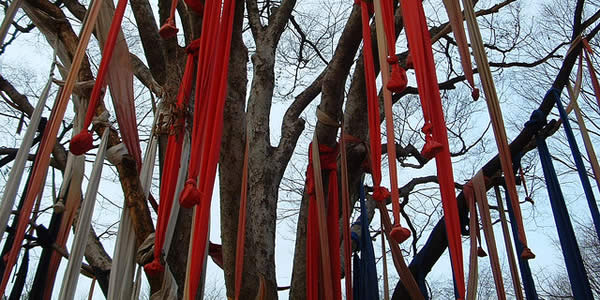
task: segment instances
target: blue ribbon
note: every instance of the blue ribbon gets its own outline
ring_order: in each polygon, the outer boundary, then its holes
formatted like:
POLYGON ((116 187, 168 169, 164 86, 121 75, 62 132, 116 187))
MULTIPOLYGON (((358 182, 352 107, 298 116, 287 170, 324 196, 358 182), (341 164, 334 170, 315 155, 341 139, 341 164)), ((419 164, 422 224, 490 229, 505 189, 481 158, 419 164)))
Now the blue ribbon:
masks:
MULTIPOLYGON (((575 299, 593 299, 592 293, 586 272, 576 239, 573 228, 564 199, 547 145, 543 136, 536 134, 536 141, 539 155, 542 166, 559 238, 564 257, 572 292, 575 299)), ((546 124, 545 116, 541 111, 537 110, 532 114, 531 120, 525 124, 534 125, 538 128, 546 124)), ((556 91, 550 90, 549 93, 555 93, 556 91)))
MULTIPOLYGON (((354 281, 353 285, 354 289, 353 293, 354 299, 361 300, 379 300, 379 290, 376 265, 374 251, 372 241, 370 236, 367 209, 365 203, 365 193, 363 184, 361 182, 360 187, 360 201, 361 213, 360 217, 361 233, 360 238, 358 242, 361 254, 360 259, 356 251, 353 258, 354 268, 354 273, 353 277, 354 281)), ((356 239, 355 234, 352 239, 356 239)))
POLYGON ((600 214, 586 169, 577 144, 567 113, 564 108, 560 99, 560 94, 558 90, 552 87, 547 93, 554 97, 561 119, 562 119, 565 132, 576 166, 589 207, 597 235, 600 239, 600 214))

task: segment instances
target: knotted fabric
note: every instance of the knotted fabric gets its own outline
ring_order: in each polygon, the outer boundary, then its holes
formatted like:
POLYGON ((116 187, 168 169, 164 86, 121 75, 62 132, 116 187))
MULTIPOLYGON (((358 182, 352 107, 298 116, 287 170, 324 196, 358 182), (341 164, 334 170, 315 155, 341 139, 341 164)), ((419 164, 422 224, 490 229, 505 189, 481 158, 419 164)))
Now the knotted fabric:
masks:
POLYGON ((505 213, 503 201, 500 190, 498 186, 494 186, 494 190, 497 201, 498 210, 501 223, 507 256, 508 258, 511 275, 515 297, 520 300, 524 299, 520 280, 516 264, 516 260, 515 255, 513 249, 505 213))
POLYGON ((0 295, 4 294, 10 275, 15 264, 24 238, 26 228, 36 199, 44 186, 44 182, 50 161, 50 155, 55 145, 59 128, 61 128, 66 108, 75 84, 87 46, 99 12, 102 2, 100 1, 94 1, 88 11, 87 18, 80 35, 78 45, 72 60, 70 69, 58 99, 54 104, 50 118, 46 127, 44 133, 32 171, 34 174, 29 185, 25 202, 19 216, 19 223, 16 229, 14 242, 6 261, 6 266, 0 287, 0 295))
POLYGON ((339 256, 339 207, 337 172, 337 159, 338 149, 316 144, 316 137, 309 146, 309 162, 306 175, 306 189, 309 196, 309 211, 307 224, 306 263, 307 273, 306 277, 307 299, 319 299, 320 287, 322 287, 326 299, 341 299, 341 290, 340 286, 341 272, 339 256), (321 175, 323 171, 328 172, 328 186, 327 199, 324 192, 321 175))
POLYGON ((502 113, 484 46, 483 42, 471 0, 463 0, 466 19, 469 30, 469 34, 485 96, 497 146, 502 169, 506 181, 506 185, 511 197, 519 231, 519 237, 524 247, 524 251, 520 255, 525 258, 530 259, 534 258, 535 256, 528 247, 527 241, 523 225, 521 212, 514 174, 511 163, 512 159, 504 125, 502 113))
MULTIPOLYGON (((396 157, 395 132, 392 108, 392 97, 389 87, 390 83, 395 84, 394 80, 398 81, 398 70, 394 73, 394 68, 399 68, 395 54, 395 43, 393 2, 379 0, 374 2, 377 39, 378 47, 379 60, 381 68, 383 84, 389 88, 383 90, 384 108, 387 143, 387 148, 391 195, 390 193, 394 219, 394 226, 391 232, 391 236, 395 242, 401 243, 410 237, 410 230, 401 226, 400 219, 400 207, 397 172, 396 157), (388 62, 391 58, 397 62, 392 65, 392 72, 390 73, 388 62)), ((404 82, 400 83, 402 89, 406 88, 406 83, 403 78, 404 82)))
MULTIPOLYGON (((539 155, 542 166, 555 221, 562 250, 573 295, 575 299, 593 299, 593 295, 590 286, 587 275, 577 243, 574 231, 560 186, 544 136, 538 133, 536 136, 536 141, 539 155)), ((540 128, 546 124, 545 115, 539 109, 533 112, 530 120, 524 125, 527 127, 540 128)))
POLYGON ((493 228, 493 224, 491 219, 487 197, 487 190, 485 184, 485 176, 483 175, 483 171, 480 170, 473 179, 473 185, 475 197, 482 221, 484 233, 489 254, 490 262, 498 299, 506 299, 502 275, 493 228))
POLYGON ((173 115, 170 121, 169 132, 160 191, 160 202, 157 221, 154 244, 154 260, 143 268, 151 276, 157 276, 164 271, 164 259, 162 251, 165 240, 165 236, 171 213, 180 167, 184 137, 185 120, 184 113, 189 101, 194 73, 194 60, 198 53, 198 40, 194 40, 187 48, 187 59, 182 80, 177 97, 177 102, 174 108, 173 115))
POLYGON ((558 89, 553 88, 548 91, 548 95, 554 98, 557 107, 560 115, 571 151, 580 179, 588 204, 596 232, 599 239, 600 239, 600 214, 589 179, 585 165, 582 158, 573 132, 570 123, 567 112, 565 110, 560 99, 560 95, 558 89))
POLYGON ((90 230, 91 222, 97 194, 103 168, 109 133, 110 129, 106 128, 103 133, 102 138, 90 177, 84 200, 81 207, 77 224, 77 228, 69 257, 67 266, 59 295, 59 300, 72 300, 74 297, 80 272, 83 256, 90 230))
POLYGON ((374 251, 372 241, 369 230, 369 223, 367 210, 365 202, 365 193, 363 184, 361 182, 360 187, 360 208, 361 212, 359 220, 361 230, 359 239, 353 231, 353 237, 356 241, 360 250, 360 258, 356 252, 354 254, 354 293, 353 295, 355 300, 379 300, 379 292, 378 279, 374 251))
MULTIPOLYGON (((523 286, 526 298, 526 299, 531 300, 537 300, 538 297, 528 260, 518 256, 518 262, 522 279, 523 279, 523 286)), ((507 200, 507 208, 510 220, 513 237, 515 244, 515 249, 517 253, 521 253, 523 246, 518 236, 518 229, 515 220, 515 216, 513 212, 512 205, 512 201, 510 201, 510 196, 507 189, 505 192, 505 196, 507 200)))
POLYGON ((436 159, 437 172, 439 180, 450 254, 456 290, 456 298, 463 299, 465 291, 462 251, 461 234, 456 197, 454 187, 454 180, 449 150, 447 132, 441 102, 429 34, 421 1, 411 0, 402 0, 401 2, 407 38, 410 46, 413 62, 415 69, 419 94, 423 108, 425 123, 425 127, 431 126, 431 142, 435 142, 441 145, 438 155, 434 155, 436 159))
POLYGON ((444 0, 443 2, 449 18, 449 22, 451 26, 459 52, 462 67, 466 78, 472 90, 472 98, 476 101, 479 97, 479 91, 475 86, 469 47, 467 41, 463 23, 463 15, 458 0, 444 0))

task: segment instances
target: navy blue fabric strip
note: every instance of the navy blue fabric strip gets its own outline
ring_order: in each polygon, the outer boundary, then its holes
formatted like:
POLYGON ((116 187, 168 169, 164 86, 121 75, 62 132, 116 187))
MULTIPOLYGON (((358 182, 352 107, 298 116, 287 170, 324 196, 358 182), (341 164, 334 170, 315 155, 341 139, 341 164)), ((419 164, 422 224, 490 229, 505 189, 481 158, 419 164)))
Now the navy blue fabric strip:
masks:
POLYGON ((354 299, 361 300, 379 300, 379 290, 377 272, 374 251, 372 241, 370 236, 367 210, 365 202, 365 192, 363 184, 361 182, 360 189, 360 205, 361 209, 360 222, 361 226, 360 247, 361 256, 360 260, 355 252, 354 257, 354 299))

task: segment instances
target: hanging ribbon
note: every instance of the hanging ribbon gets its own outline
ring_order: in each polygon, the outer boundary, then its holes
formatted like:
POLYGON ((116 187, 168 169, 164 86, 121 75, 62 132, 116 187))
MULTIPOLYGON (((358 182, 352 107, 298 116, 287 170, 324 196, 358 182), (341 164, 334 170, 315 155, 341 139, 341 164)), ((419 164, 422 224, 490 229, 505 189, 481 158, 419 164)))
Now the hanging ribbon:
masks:
MULTIPOLYGON (((388 277, 387 258, 387 253, 385 241, 385 235, 383 227, 383 225, 381 225, 380 232, 381 236, 382 248, 383 274, 382 273, 383 278, 384 298, 384 300, 389 300, 389 281, 388 277)), ((383 222, 380 223, 383 224, 383 222)))
POLYGON ((516 185, 514 173, 511 164, 512 160, 503 120, 502 113, 488 61, 483 42, 471 0, 463 0, 466 19, 469 30, 470 39, 483 88, 498 150, 502 169, 515 211, 515 215, 517 219, 519 231, 519 237, 524 247, 524 251, 520 255, 527 259, 533 259, 535 256, 528 247, 527 241, 523 225, 522 217, 516 185))
POLYGON ((485 184, 485 179, 483 171, 479 171, 473 179, 473 185, 475 197, 480 213, 489 256, 498 299, 506 299, 501 269, 494 235, 492 219, 491 219, 487 197, 487 190, 485 184))
POLYGON ((469 267, 466 300, 475 300, 477 296, 478 276, 478 236, 477 234, 479 230, 478 225, 477 213, 475 205, 476 203, 472 180, 463 186, 463 193, 469 209, 469 228, 470 244, 469 267))
MULTIPOLYGON (((125 201, 122 209, 121 216, 111 267, 111 274, 120 274, 117 276, 110 276, 107 297, 108 300, 122 299, 129 299, 134 291, 134 286, 135 254, 136 249, 135 240, 135 233, 130 214, 127 208, 127 204, 125 201)), ((147 147, 140 173, 140 181, 144 195, 145 200, 149 194, 155 165, 156 153, 158 146, 158 138, 153 130, 157 127, 154 123, 150 141, 147 147)))
POLYGON ((355 300, 379 300, 379 291, 377 271, 376 266, 373 246, 369 230, 368 214, 365 202, 365 195, 364 186, 361 181, 359 189, 360 207, 361 211, 360 218, 360 225, 361 229, 359 238, 353 231, 353 238, 357 244, 360 251, 360 259, 355 251, 354 255, 354 292, 353 296, 355 300))
POLYGON ((19 224, 16 230, 15 241, 6 261, 7 265, 0 286, 0 295, 4 294, 8 279, 16 261, 21 247, 28 222, 35 200, 41 192, 50 161, 50 155, 55 145, 59 128, 61 127, 66 108, 77 78, 85 52, 101 6, 102 1, 98 0, 93 2, 88 10, 88 15, 79 38, 79 42, 72 61, 70 69, 59 97, 54 106, 38 151, 32 172, 34 173, 29 187, 27 191, 27 195, 23 209, 19 217, 19 224))
POLYGON ((191 246, 188 255, 188 266, 186 280, 186 299, 195 299, 204 266, 208 238, 210 207, 217 165, 219 157, 223 124, 223 113, 225 100, 235 5, 235 1, 227 0, 223 2, 217 1, 208 1, 205 8, 198 58, 198 69, 196 77, 196 87, 194 121, 192 132, 192 151, 189 166, 188 179, 180 197, 180 204, 185 207, 190 207, 196 204, 201 204, 194 211, 194 233, 191 237, 191 246))
POLYGON ((175 12, 177 7, 178 1, 179 0, 171 0, 171 4, 169 13, 169 17, 165 20, 165 23, 160 27, 159 32, 160 36, 164 39, 169 39, 175 37, 178 31, 175 20, 175 12))
POLYGON ((558 90, 552 87, 548 92, 555 100, 565 131, 571 151, 582 185, 592 217, 595 229, 599 239, 600 239, 600 214, 591 186, 585 165, 582 158, 574 135, 570 123, 567 112, 565 110, 560 99, 560 94, 558 90))
POLYGON ((337 159, 338 149, 318 144, 315 136, 309 147, 309 164, 307 168, 306 185, 307 194, 310 195, 309 202, 309 212, 307 224, 307 277, 307 299, 319 299, 320 285, 323 288, 325 299, 341 299, 341 290, 339 285, 341 277, 339 255, 339 226, 338 222, 339 214, 339 207, 337 172, 337 159), (322 180, 321 171, 328 171, 328 191, 326 200, 322 180))
POLYGON ((1 25, 0 26, 0 46, 4 46, 4 41, 10 27, 18 10, 21 6, 23 2, 23 0, 12 0, 8 8, 5 12, 4 18, 1 25))
POLYGON ((75 294, 85 248, 89 234, 93 212, 104 163, 105 155, 110 129, 105 128, 90 177, 84 200, 81 208, 79 214, 75 236, 69 257, 68 263, 59 296, 59 300, 72 300, 75 294))
MULTIPOLYGON (((577 243, 573 227, 569 218, 568 212, 548 148, 543 135, 536 134, 536 141, 550 200, 561 246, 573 295, 577 299, 594 299, 580 252, 577 243)), ((530 120, 524 126, 534 128, 536 132, 546 124, 545 114, 539 110, 533 112, 530 120)), ((556 98, 555 89, 548 91, 556 98)))
POLYGON ((502 228, 505 245, 506 252, 508 257, 509 264, 515 297, 520 300, 524 299, 521 285, 516 263, 515 252, 514 254, 511 240, 505 213, 504 206, 500 190, 498 186, 494 186, 498 209, 499 214, 502 228))
MULTIPOLYGON (((535 285, 530 268, 529 262, 521 257, 517 257, 518 262, 523 282, 523 286, 525 293, 526 298, 529 300, 537 300, 538 296, 536 290, 535 285)), ((518 229, 515 220, 515 216, 513 212, 512 205, 512 201, 510 201, 510 196, 507 189, 505 189, 505 197, 507 200, 507 210, 509 215, 510 221, 516 253, 521 253, 523 249, 523 246, 518 237, 518 229)), ((520 164, 521 154, 514 156, 513 163, 513 168, 517 168, 520 164)))
POLYGON ((199 40, 194 40, 187 48, 187 59, 182 80, 177 97, 177 102, 174 108, 173 114, 169 121, 169 133, 160 191, 160 202, 155 235, 154 252, 154 260, 143 268, 151 276, 159 276, 164 270, 164 262, 166 258, 162 252, 165 242, 165 235, 174 201, 176 187, 180 170, 180 162, 183 148, 185 121, 184 115, 189 99, 192 87, 192 82, 194 75, 194 60, 198 53, 199 40))
POLYGON ((587 40, 588 39, 583 38, 582 41, 585 51, 584 50, 586 62, 588 66, 588 69, 595 94, 595 96, 599 106, 600 108, 600 84, 597 77, 596 72, 591 60, 590 55, 594 53, 593 52, 587 40))
MULTIPOLYGON (((95 115, 98 102, 103 95, 103 89, 106 85, 105 80, 107 76, 117 41, 117 38, 121 29, 121 24, 127 4, 127 0, 119 0, 116 8, 105 44, 99 69, 91 94, 85 119, 82 131, 71 139, 70 146, 70 152, 76 155, 81 155, 93 148, 93 141, 92 132, 86 129, 90 126, 95 115)), ((129 154, 134 155, 134 153, 129 154)))
POLYGON ((344 124, 342 120, 341 127, 340 150, 341 189, 342 219, 343 250, 344 254, 344 262, 345 294, 347 300, 353 300, 352 281, 351 253, 352 249, 351 245, 350 220, 352 209, 350 201, 349 190, 348 186, 349 178, 347 164, 346 138, 345 133, 344 124))
POLYGON ((389 89, 390 83, 403 90, 406 86, 406 75, 402 76, 401 72, 398 65, 394 47, 395 41, 393 9, 393 2, 376 0, 378 1, 374 1, 376 29, 378 46, 379 60, 381 68, 383 83, 388 88, 383 90, 385 122, 386 123, 387 151, 390 180, 391 197, 394 219, 394 226, 391 232, 391 236, 396 242, 400 243, 406 240, 411 234, 410 230, 401 226, 400 219, 400 207, 397 172, 396 158, 395 130, 393 121, 392 102, 391 93, 389 89), (396 63, 392 63, 392 73, 390 73, 389 66, 387 60, 391 57, 396 58, 396 63))
MULTIPOLYGON (((56 52, 58 47, 54 46, 53 61, 50 68, 50 73, 48 80, 41 93, 39 99, 33 112, 28 126, 12 166, 9 173, 0 205, 0 239, 4 238, 4 233, 6 229, 15 200, 18 188, 19 188, 27 160, 36 132, 38 131, 42 113, 48 97, 52 83, 53 77, 53 72, 56 65, 56 52)), ((11 6, 19 1, 16 0, 11 3, 11 6)))
POLYGON ((449 20, 459 52, 462 67, 466 78, 472 90, 472 98, 476 101, 479 97, 479 89, 475 87, 473 75, 472 65, 469 48, 467 41, 463 23, 463 14, 458 0, 444 0, 443 2, 447 12, 449 20))
POLYGON ((248 177, 248 155, 249 147, 248 134, 246 134, 246 138, 242 171, 239 214, 238 215, 238 228, 236 246, 235 269, 235 300, 241 299, 239 297, 242 285, 242 280, 244 259, 246 223, 247 199, 248 177))
POLYGON ((449 150, 447 132, 443 113, 430 40, 429 32, 427 28, 426 20, 421 2, 413 0, 402 0, 401 3, 407 37, 411 50, 416 76, 420 98, 423 106, 424 116, 431 112, 430 125, 425 117, 425 132, 430 131, 427 127, 431 128, 432 135, 429 142, 433 142, 432 138, 442 146, 439 153, 436 157, 436 162, 448 239, 456 292, 456 298, 463 299, 465 291, 462 253, 461 232, 454 186, 454 180, 449 150))

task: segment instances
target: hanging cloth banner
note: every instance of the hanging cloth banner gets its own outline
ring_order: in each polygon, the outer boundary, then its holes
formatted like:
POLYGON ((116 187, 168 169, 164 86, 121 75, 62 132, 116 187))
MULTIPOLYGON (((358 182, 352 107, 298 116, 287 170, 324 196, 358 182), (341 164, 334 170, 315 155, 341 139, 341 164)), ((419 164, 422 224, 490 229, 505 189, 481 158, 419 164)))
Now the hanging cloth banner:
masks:
MULTIPOLYGON (((515 252, 514 254, 513 249, 505 213, 504 206, 500 190, 498 186, 494 186, 494 189, 501 223, 507 256, 508 258, 511 275, 515 297, 520 300, 524 299, 520 280, 516 264, 515 252)), ((525 179, 522 177, 523 183, 525 179)))
POLYGON ((485 176, 483 175, 483 171, 479 171, 473 179, 473 185, 475 197, 481 217, 486 242, 496 289, 497 297, 502 300, 506 298, 501 269, 494 235, 492 219, 491 219, 487 197, 487 190, 485 184, 485 176))
POLYGON ((194 60, 198 53, 199 40, 194 40, 187 48, 187 59, 182 80, 177 98, 177 103, 171 119, 170 120, 169 133, 160 192, 160 200, 154 244, 154 257, 153 261, 144 267, 145 271, 152 276, 157 276, 164 271, 164 262, 166 258, 162 250, 165 245, 165 239, 175 196, 180 194, 175 192, 181 167, 181 161, 184 139, 185 120, 184 115, 188 104, 192 86, 192 82, 194 75, 194 60))
POLYGON ((551 88, 548 93, 554 98, 560 115, 571 151, 582 185, 592 217, 595 229, 599 239, 600 239, 600 213, 594 196, 585 165, 582 158, 574 135, 571 127, 567 112, 565 110, 562 104, 558 90, 551 88))
MULTIPOLYGON (((543 135, 536 134, 536 142, 544 174, 556 225, 561 246, 573 295, 575 299, 593 299, 593 295, 590 286, 587 275, 577 243, 573 227, 569 218, 568 212, 553 164, 552 159, 543 135)), ((546 123, 545 114, 539 110, 533 112, 530 120, 524 126, 531 127, 535 129, 541 129, 546 123)), ((554 97, 558 97, 556 90, 551 89, 546 96, 554 97)))
POLYGON ((507 185, 507 189, 511 195, 511 199, 515 212, 519 233, 519 238, 524 246, 524 250, 520 255, 524 258, 532 260, 535 256, 528 247, 526 236, 523 224, 522 217, 516 185, 514 173, 512 169, 512 160, 510 150, 507 139, 502 113, 488 61, 483 42, 471 0, 463 0, 463 4, 472 47, 477 65, 485 96, 497 146, 502 169, 507 185))
POLYGON ((476 203, 472 180, 463 186, 463 193, 469 209, 469 228, 470 244, 469 267, 467 286, 466 300, 477 300, 478 272, 478 234, 479 228, 476 207, 475 208, 476 203))
MULTIPOLYGON (((56 47, 54 48, 53 61, 50 68, 50 74, 48 80, 41 93, 39 99, 33 112, 28 126, 10 171, 8 177, 0 206, 0 239, 3 238, 14 204, 18 188, 19 188, 29 153, 36 133, 40 124, 41 116, 49 94, 53 78, 53 72, 56 65, 56 47)), ((11 5, 19 1, 14 0, 11 5)))
POLYGON ((325 145, 319 145, 315 134, 312 142, 309 146, 309 163, 306 174, 306 191, 309 196, 309 211, 307 223, 306 262, 307 269, 306 273, 307 299, 315 300, 320 298, 320 290, 324 291, 325 299, 341 299, 341 291, 340 287, 341 271, 339 256, 339 205, 337 177, 337 148, 331 148, 325 145), (323 189, 322 171, 329 172, 327 200, 323 189))
POLYGON ((82 262, 85 248, 89 234, 95 203, 103 167, 110 129, 106 128, 103 133, 102 138, 91 173, 86 194, 79 212, 79 216, 75 233, 75 237, 72 245, 67 267, 59 296, 59 300, 72 300, 74 297, 80 272, 82 262))
POLYGON ((178 0, 171 0, 171 4, 169 14, 169 16, 159 30, 159 33, 162 38, 166 40, 175 37, 177 34, 178 30, 176 26, 175 15, 176 10, 178 2, 178 0))
POLYGON ((4 46, 4 41, 10 27, 18 10, 21 6, 23 2, 23 0, 13 0, 6 11, 5 10, 5 15, 2 23, 0 26, 0 46, 4 46))
MULTIPOLYGON (((382 244, 382 248, 383 274, 382 273, 383 278, 384 296, 384 300, 389 300, 389 283, 387 265, 387 253, 385 241, 385 234, 384 229, 382 224, 380 230, 382 244)), ((383 224, 382 220, 381 223, 383 224)))
POLYGON ((476 101, 479 97, 479 89, 475 87, 472 65, 469 48, 466 37, 463 21, 463 14, 458 0, 444 0, 443 2, 447 12, 449 20, 459 52, 461 62, 465 77, 472 90, 472 98, 476 101))
POLYGON ((0 288, 0 295, 4 294, 8 280, 18 256, 24 237, 25 232, 35 200, 41 192, 48 168, 50 160, 50 155, 55 145, 59 128, 61 127, 67 105, 75 84, 87 46, 103 0, 97 0, 93 2, 88 10, 88 14, 79 38, 79 42, 68 74, 58 99, 55 103, 41 142, 32 172, 34 173, 27 191, 27 195, 23 209, 19 217, 19 224, 16 230, 15 240, 6 262, 6 267, 0 288))
POLYGON ((379 300, 379 291, 377 271, 372 241, 369 230, 369 226, 368 215, 365 200, 365 195, 364 186, 361 181, 359 194, 361 214, 359 219, 361 229, 360 234, 360 238, 356 237, 356 233, 353 232, 353 238, 357 243, 361 253, 360 258, 359 258, 357 253, 354 254, 354 300, 379 300))
MULTIPOLYGON (((135 233, 131 217, 127 208, 127 203, 124 201, 113 257, 113 261, 111 267, 111 274, 120 274, 115 276, 110 276, 107 296, 107 300, 127 299, 131 297, 134 289, 134 277, 136 247, 135 246, 135 233)), ((158 139, 154 131, 156 124, 153 124, 153 128, 150 141, 147 147, 140 173, 140 181, 144 195, 144 199, 148 198, 152 181, 158 144, 158 139)))
POLYGON ((387 149, 388 162, 390 179, 391 197, 394 219, 394 226, 391 232, 391 236, 396 242, 400 243, 408 239, 411 233, 407 228, 402 227, 400 220, 400 207, 397 172, 396 157, 395 131, 393 119, 392 104, 392 96, 390 90, 390 86, 395 86, 400 92, 407 86, 406 74, 400 71, 394 49, 395 40, 393 12, 393 2, 376 0, 374 1, 376 29, 377 37, 379 60, 381 69, 383 85, 387 87, 383 90, 385 121, 386 125, 387 149), (389 57, 393 57, 390 61, 392 65, 392 72, 390 73, 388 62, 389 57))
POLYGON ((596 72, 591 60, 590 55, 594 53, 593 52, 588 42, 584 37, 581 41, 583 42, 585 51, 584 50, 587 66, 588 64, 588 69, 592 83, 593 88, 595 93, 595 96, 599 106, 600 108, 600 84, 597 77, 596 72))
POLYGON ((194 233, 191 237, 191 245, 188 255, 188 265, 185 288, 186 292, 185 299, 195 299, 205 265, 209 226, 210 207, 220 150, 223 125, 223 113, 226 93, 229 62, 235 5, 235 1, 231 0, 223 1, 208 1, 204 13, 202 31, 200 38, 196 87, 194 121, 192 132, 192 151, 189 164, 188 179, 180 197, 179 203, 186 208, 199 204, 194 213, 194 233))
MULTIPOLYGON (((537 300, 538 297, 534 282, 528 261, 520 257, 517 257, 521 274, 526 299, 531 300, 537 300)), ((507 200, 507 211, 509 215, 510 221, 516 253, 522 253, 523 247, 518 237, 518 229, 515 220, 515 216, 513 212, 512 205, 512 201, 510 200, 510 196, 507 189, 505 189, 505 197, 507 200)), ((513 163, 513 167, 516 168, 520 165, 521 154, 514 156, 513 163)))
POLYGON ((246 223, 247 199, 248 163, 248 155, 249 147, 248 134, 246 134, 246 138, 242 171, 240 198, 240 204, 238 218, 238 228, 236 245, 235 268, 235 300, 241 299, 239 297, 242 285, 243 276, 243 271, 244 255, 246 223))
MULTIPOLYGON (((348 186, 349 182, 349 178, 347 164, 347 149, 346 138, 343 119, 341 124, 340 153, 341 186, 342 224, 342 230, 344 259, 343 264, 345 283, 345 295, 347 300, 353 300, 352 281, 351 253, 352 249, 351 245, 350 222, 350 218, 352 213, 352 209, 350 201, 349 190, 348 186)), ((384 276, 384 287, 387 283, 387 278, 384 276)))
POLYGON ((456 298, 463 299, 465 292, 460 223, 454 185, 452 166, 449 150, 447 132, 441 102, 429 34, 421 1, 409 0, 402 0, 401 2, 406 34, 411 50, 420 98, 423 106, 424 116, 430 115, 426 117, 424 131, 431 132, 430 142, 434 139, 441 147, 437 155, 435 153, 437 170, 439 180, 450 254, 456 290, 456 298))
MULTIPOLYGON (((94 118, 98 102, 102 96, 102 91, 106 84, 109 83, 114 106, 116 110, 116 114, 123 140, 130 154, 138 164, 138 171, 141 166, 141 156, 138 137, 135 110, 133 103, 133 77, 129 61, 129 52, 121 31, 121 24, 127 4, 127 0, 119 0, 105 41, 100 65, 94 86, 92 90, 83 128, 79 134, 73 137, 70 143, 70 151, 76 155, 81 155, 93 148, 92 132, 87 130, 94 118)), ((97 22, 105 21, 106 15, 97 22)))

